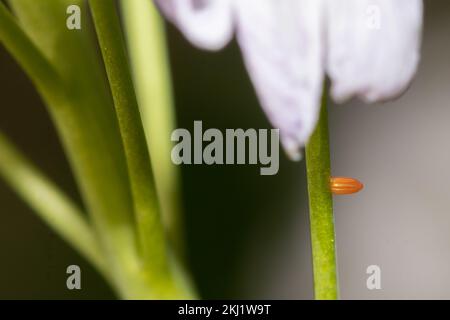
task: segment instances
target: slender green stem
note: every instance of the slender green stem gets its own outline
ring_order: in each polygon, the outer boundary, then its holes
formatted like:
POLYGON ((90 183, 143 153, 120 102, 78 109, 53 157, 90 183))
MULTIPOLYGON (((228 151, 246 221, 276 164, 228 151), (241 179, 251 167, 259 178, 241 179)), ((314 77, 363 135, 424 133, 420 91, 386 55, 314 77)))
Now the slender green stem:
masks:
POLYGON ((328 129, 328 116, 326 102, 326 93, 324 93, 318 124, 306 148, 306 159, 310 213, 310 221, 313 263, 314 280, 315 298, 319 300, 330 300, 338 298, 338 286, 336 266, 334 220, 332 202, 332 196, 330 188, 330 177, 331 173, 330 166, 329 136, 328 129))
POLYGON ((169 138, 175 127, 174 107, 170 71, 164 25, 162 20, 153 3, 147 0, 122 0, 121 2, 130 57, 135 87, 154 171, 164 222, 171 244, 178 256, 183 257, 184 253, 184 237, 179 191, 179 168, 172 163, 170 156, 172 144, 169 138))
POLYGON ((158 289, 168 289, 172 282, 168 259, 164 230, 159 212, 157 195, 145 136, 134 89, 118 14, 114 0, 89 0, 97 33, 110 85, 125 151, 137 225, 137 229, 139 236, 145 268, 148 276, 158 289))
POLYGON ((61 80, 56 71, 50 63, 42 53, 33 43, 21 28, 14 17, 0 0, 0 40, 16 59, 21 66, 27 73, 37 87, 47 95, 50 96, 55 92, 59 91, 60 87, 59 85, 61 80))
POLYGON ((152 2, 147 0, 120 0, 125 26, 125 31, 129 50, 135 88, 151 158, 158 194, 160 201, 163 221, 173 253, 171 261, 171 266, 177 283, 184 288, 183 291, 190 293, 190 297, 197 297, 190 277, 186 269, 184 243, 184 233, 182 220, 179 187, 179 168, 172 163, 170 156, 172 144, 169 138, 175 126, 174 106, 166 40, 164 27, 164 23, 152 2))
POLYGON ((71 199, 59 190, 57 186, 34 167, 12 144, 1 132, 0 134, 0 174, 5 180, 44 221, 77 250, 100 271, 106 275, 108 274, 106 261, 94 232, 85 217, 86 216, 71 199))

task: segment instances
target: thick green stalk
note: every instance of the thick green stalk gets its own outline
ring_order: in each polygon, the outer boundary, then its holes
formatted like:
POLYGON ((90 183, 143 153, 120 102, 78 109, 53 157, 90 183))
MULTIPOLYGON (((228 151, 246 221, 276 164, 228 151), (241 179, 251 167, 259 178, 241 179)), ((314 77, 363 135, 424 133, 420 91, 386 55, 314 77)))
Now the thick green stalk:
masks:
POLYGON ((115 106, 126 156, 138 231, 145 270, 150 282, 163 298, 165 294, 173 295, 177 289, 173 282, 172 273, 169 266, 167 246, 163 226, 159 212, 158 201, 146 140, 135 93, 118 14, 113 0, 89 0, 97 33, 106 69, 115 106))
POLYGON ((326 94, 324 93, 318 124, 307 145, 306 150, 306 159, 309 199, 310 213, 310 222, 312 249, 314 280, 315 298, 319 300, 330 300, 338 298, 338 287, 336 265, 334 219, 333 214, 332 197, 330 186, 330 179, 331 175, 330 164, 329 138, 328 125, 328 116, 326 102, 326 94))
MULTIPOLYGON (((0 40, 28 74, 46 103, 57 129, 81 192, 85 204, 91 217, 111 274, 110 283, 122 298, 181 298, 192 297, 185 283, 183 275, 172 262, 171 266, 177 289, 173 290, 173 283, 167 284, 168 278, 165 273, 148 272, 153 268, 143 268, 137 249, 137 243, 135 235, 134 205, 128 172, 128 164, 115 110, 96 51, 96 46, 92 41, 85 4, 83 0, 38 1, 32 0, 14 0, 9 3, 19 19, 20 24, 1 3, 0 10, 0 40), (74 4, 80 6, 82 14, 82 30, 69 30, 65 28, 66 8, 74 4)), ((157 241, 157 245, 164 246, 164 241, 157 241)))
POLYGON ((147 0, 121 0, 127 42, 129 50, 134 82, 148 144, 165 226, 170 241, 178 256, 183 257, 184 253, 184 236, 179 191, 179 168, 172 163, 170 156, 172 145, 170 138, 171 134, 175 127, 174 107, 170 71, 164 25, 162 20, 153 3, 147 0))
POLYGON ((3 5, 0 6, 0 40, 33 80, 39 92, 45 101, 57 129, 84 201, 108 261, 108 268, 114 279, 112 286, 124 297, 134 296, 136 290, 129 285, 130 279, 139 269, 134 228, 132 200, 130 194, 126 163, 114 110, 98 57, 95 53, 96 46, 91 40, 91 31, 86 23, 87 15, 83 15, 83 29, 70 31, 66 27, 66 9, 69 5, 76 4, 86 13, 86 8, 82 0, 41 1, 31 0, 12 0, 10 5, 19 19, 19 24, 3 5), (52 72, 57 72, 55 77, 52 72))
POLYGON ((55 231, 78 251, 100 271, 104 274, 108 276, 107 263, 94 232, 85 217, 85 215, 69 197, 60 191, 56 185, 51 181, 23 156, 1 132, 0 134, 0 174, 11 187, 39 216, 43 220, 55 231))

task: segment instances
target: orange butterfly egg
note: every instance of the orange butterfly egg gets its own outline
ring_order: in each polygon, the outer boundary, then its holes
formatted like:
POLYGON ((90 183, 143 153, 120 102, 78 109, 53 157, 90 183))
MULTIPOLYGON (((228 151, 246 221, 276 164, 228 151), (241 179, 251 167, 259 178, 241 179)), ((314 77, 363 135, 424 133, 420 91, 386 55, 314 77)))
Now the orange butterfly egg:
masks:
POLYGON ((330 187, 333 194, 338 195, 344 195, 353 194, 358 192, 363 189, 364 185, 359 181, 356 179, 351 178, 347 177, 332 177, 330 180, 330 187))

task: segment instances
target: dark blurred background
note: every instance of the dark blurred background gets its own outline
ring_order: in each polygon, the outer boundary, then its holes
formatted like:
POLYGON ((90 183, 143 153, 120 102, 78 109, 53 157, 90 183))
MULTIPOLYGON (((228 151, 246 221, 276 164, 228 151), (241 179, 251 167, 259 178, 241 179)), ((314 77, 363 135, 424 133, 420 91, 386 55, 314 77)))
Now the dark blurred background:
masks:
MULTIPOLYGON (((450 205, 449 201, 450 161, 450 61, 450 2, 443 0, 428 0, 426 4, 426 13, 422 63, 416 80, 406 95, 394 102, 369 107, 353 100, 344 106, 330 106, 330 129, 332 148, 332 170, 335 175, 350 175, 361 179, 366 185, 364 192, 356 196, 336 198, 335 205, 337 241, 341 294, 343 299, 414 298, 450 298, 450 205), (382 291, 366 290, 366 267, 372 264, 380 265, 382 272, 382 291)), ((292 163, 281 153, 280 172, 275 176, 260 176, 258 166, 182 166, 183 192, 191 267, 202 298, 229 298, 308 299, 313 297, 304 162, 292 163)), ((22 298, 29 299, 73 299, 114 298, 113 294, 97 273, 76 253, 38 219, 35 214, 0 180, 0 299, 22 298), (67 265, 78 264, 82 269, 82 291, 68 291, 65 286, 67 265)), ((218 53, 207 53, 194 48, 170 25, 168 29, 177 113, 178 127, 192 128, 194 120, 202 120, 204 128, 270 128, 256 98, 235 43, 218 53)), ((79 199, 66 159, 45 108, 27 78, 9 55, 0 46, 0 128, 50 176, 75 198, 79 199)))

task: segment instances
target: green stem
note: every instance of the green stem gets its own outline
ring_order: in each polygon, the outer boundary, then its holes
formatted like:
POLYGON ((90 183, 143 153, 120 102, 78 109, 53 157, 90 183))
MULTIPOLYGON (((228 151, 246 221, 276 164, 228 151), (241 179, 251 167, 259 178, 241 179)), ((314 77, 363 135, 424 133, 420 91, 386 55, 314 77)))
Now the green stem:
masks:
POLYGON ((125 151, 137 225, 144 265, 147 276, 154 287, 161 295, 168 294, 173 290, 173 280, 169 264, 164 231, 159 211, 158 202, 148 149, 134 89, 119 18, 114 0, 89 0, 90 5, 110 85, 125 151))
POLYGON ((134 227, 132 199, 130 195, 126 161, 114 110, 95 49, 87 23, 83 30, 71 31, 64 28, 66 17, 65 12, 68 5, 77 4, 86 12, 83 0, 40 1, 30 0, 12 0, 8 3, 18 18, 13 17, 2 5, 0 15, 0 39, 8 50, 31 77, 47 106, 64 148, 85 205, 108 263, 108 271, 113 277, 111 284, 122 296, 134 296, 134 291, 128 290, 139 267, 134 227), (56 70, 57 76, 44 76, 51 73, 47 70, 56 70), (39 67, 40 63, 46 68, 39 67))
POLYGON ((52 92, 56 92, 60 90, 60 83, 61 79, 56 71, 50 63, 37 47, 33 44, 25 33, 18 24, 14 16, 9 11, 4 4, 0 0, 0 40, 11 54, 16 58, 18 62, 32 80, 37 87, 48 96, 53 96, 52 92))
POLYGON ((164 223, 172 246, 179 257, 184 257, 184 237, 179 191, 179 168, 172 163, 170 156, 172 144, 169 138, 175 127, 174 107, 167 47, 163 22, 153 3, 147 0, 122 0, 121 3, 129 52, 135 87, 151 157, 164 223))
POLYGON ((332 196, 330 188, 330 179, 331 175, 330 164, 329 138, 328 127, 328 116, 326 102, 326 93, 324 93, 322 103, 319 120, 316 128, 310 139, 306 149, 306 159, 310 213, 310 221, 313 265, 314 279, 315 298, 319 300, 332 300, 338 298, 338 287, 336 266, 334 222, 332 200, 332 196))
POLYGON ((39 216, 43 220, 65 240, 69 243, 77 250, 100 271, 104 274, 108 276, 107 264, 104 256, 98 243, 97 237, 85 217, 86 215, 73 203, 71 199, 60 191, 57 186, 34 167, 11 143, 1 132, 0 134, 0 174, 11 187, 39 216))

